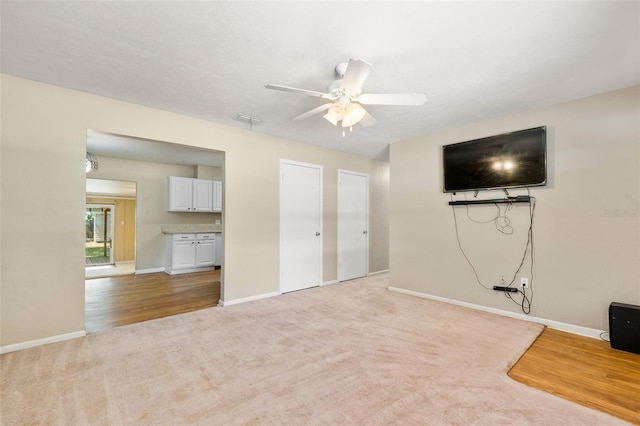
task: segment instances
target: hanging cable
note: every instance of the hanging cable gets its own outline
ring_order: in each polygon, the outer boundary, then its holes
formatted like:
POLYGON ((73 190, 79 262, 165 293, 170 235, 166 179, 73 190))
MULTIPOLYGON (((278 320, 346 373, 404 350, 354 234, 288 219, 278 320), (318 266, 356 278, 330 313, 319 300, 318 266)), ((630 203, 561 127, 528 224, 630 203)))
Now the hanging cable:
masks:
MULTIPOLYGON (((529 214, 530 222, 527 234, 527 239, 521 260, 509 283, 504 286, 510 287, 514 284, 528 257, 530 258, 530 274, 529 289, 530 295, 527 295, 526 287, 517 292, 523 299, 519 302, 515 300, 510 292, 504 292, 505 296, 513 302, 519 305, 525 314, 530 314, 532 305, 534 292, 533 288, 534 278, 534 269, 535 261, 534 254, 533 227, 536 203, 536 199, 530 195, 528 187, 527 191, 529 198, 529 214)), ((514 234, 512 229, 510 220, 507 216, 507 212, 513 208, 513 203, 508 203, 503 215, 500 205, 496 203, 497 212, 493 219, 483 221, 475 220, 469 215, 468 204, 466 208, 467 217, 473 222, 483 224, 494 222, 497 230, 502 233, 508 235, 514 234)), ((475 267, 464 250, 460 239, 458 227, 457 217, 454 206, 452 204, 452 210, 457 243, 459 248, 465 259, 471 268, 478 284, 487 289, 493 290, 493 286, 488 286, 483 283, 480 278, 475 267)))

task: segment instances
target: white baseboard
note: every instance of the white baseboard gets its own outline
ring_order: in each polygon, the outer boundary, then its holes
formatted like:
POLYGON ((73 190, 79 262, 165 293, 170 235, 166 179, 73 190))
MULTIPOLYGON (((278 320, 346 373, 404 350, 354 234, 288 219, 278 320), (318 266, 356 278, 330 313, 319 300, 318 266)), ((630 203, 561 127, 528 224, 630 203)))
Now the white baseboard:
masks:
POLYGON ((215 267, 198 267, 198 268, 176 269, 172 269, 164 268, 163 271, 170 275, 175 275, 191 273, 198 272, 212 271, 215 270, 215 267))
POLYGON ((513 318, 543 324, 550 328, 596 339, 600 339, 600 336, 604 331, 546 319, 527 315, 484 306, 441 297, 415 291, 389 286, 388 290, 404 294, 465 307, 477 310, 513 318))
POLYGON ((389 271, 390 270, 386 269, 384 270, 373 272, 368 273, 368 276, 370 276, 382 274, 388 273, 389 271))
POLYGON ((47 344, 59 342, 72 339, 86 336, 86 332, 83 330, 76 332, 53 336, 41 339, 33 340, 15 344, 0 347, 0 354, 2 354, 16 351, 35 347, 47 344))
POLYGON ((219 300, 219 306, 229 306, 249 302, 267 298, 279 296, 283 293, 279 292, 274 292, 257 295, 244 298, 230 300, 228 301, 219 300))
POLYGON ((136 275, 143 274, 148 274, 153 273, 164 272, 165 270, 164 266, 159 268, 155 268, 136 270, 135 273, 136 275))
POLYGON ((321 286, 323 286, 335 284, 339 283, 339 281, 337 280, 329 280, 331 281, 326 281, 321 284, 321 286))

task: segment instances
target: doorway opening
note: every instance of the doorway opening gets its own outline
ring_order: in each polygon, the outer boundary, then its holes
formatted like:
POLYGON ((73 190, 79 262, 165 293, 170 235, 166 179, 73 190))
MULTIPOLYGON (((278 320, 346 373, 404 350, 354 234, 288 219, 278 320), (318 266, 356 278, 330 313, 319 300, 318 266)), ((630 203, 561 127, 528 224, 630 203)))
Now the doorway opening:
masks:
POLYGON ((91 278, 106 277, 131 274, 135 273, 136 215, 136 182, 93 178, 87 177, 86 182, 85 229, 85 278, 91 278))
POLYGON ((113 219, 115 206, 108 204, 88 204, 85 208, 85 266, 97 266, 110 265, 114 264, 113 251, 113 219))
POLYGON ((89 271, 104 268, 120 268, 123 262, 119 255, 123 242, 118 233, 123 224, 121 216, 126 202, 133 202, 132 216, 123 221, 132 225, 130 253, 124 260, 130 262, 130 274, 123 276, 101 274, 94 276, 87 273, 85 284, 85 331, 91 332, 210 307, 217 306, 224 297, 224 152, 137 137, 87 130, 87 152, 95 159, 96 167, 87 173, 87 189, 92 182, 105 186, 109 184, 130 185, 134 195, 118 194, 113 202, 98 188, 94 191, 87 190, 86 204, 113 204, 112 251, 113 264, 85 268, 89 271), (170 236, 177 229, 203 229, 212 229, 222 237, 216 251, 222 253, 214 270, 173 275, 167 274, 167 244, 171 241, 170 236), (222 186, 220 209, 212 212, 177 212, 169 209, 167 203, 167 183, 171 176, 216 181, 222 186))

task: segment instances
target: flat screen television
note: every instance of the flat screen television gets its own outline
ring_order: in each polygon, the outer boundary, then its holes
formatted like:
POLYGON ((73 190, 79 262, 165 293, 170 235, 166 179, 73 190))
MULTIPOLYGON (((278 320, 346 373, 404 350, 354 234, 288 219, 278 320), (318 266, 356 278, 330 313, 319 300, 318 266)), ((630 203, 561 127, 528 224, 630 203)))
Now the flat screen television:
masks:
POLYGON ((546 126, 532 128, 443 146, 442 152, 444 176, 444 192, 455 192, 513 188, 546 185, 546 126))

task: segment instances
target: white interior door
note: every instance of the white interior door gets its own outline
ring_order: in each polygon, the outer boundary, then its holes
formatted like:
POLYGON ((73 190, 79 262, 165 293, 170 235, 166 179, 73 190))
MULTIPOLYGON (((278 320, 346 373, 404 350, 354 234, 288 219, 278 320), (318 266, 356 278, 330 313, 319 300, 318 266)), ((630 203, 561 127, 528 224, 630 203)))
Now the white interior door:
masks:
POLYGON ((281 282, 280 289, 283 293, 321 285, 322 280, 322 166, 310 164, 281 160, 280 211, 280 262, 281 282))
POLYGON ((369 175, 339 169, 338 177, 338 282, 366 276, 368 272, 368 250, 369 240, 368 236, 369 226, 369 175))

